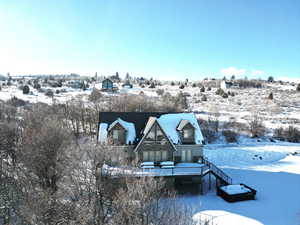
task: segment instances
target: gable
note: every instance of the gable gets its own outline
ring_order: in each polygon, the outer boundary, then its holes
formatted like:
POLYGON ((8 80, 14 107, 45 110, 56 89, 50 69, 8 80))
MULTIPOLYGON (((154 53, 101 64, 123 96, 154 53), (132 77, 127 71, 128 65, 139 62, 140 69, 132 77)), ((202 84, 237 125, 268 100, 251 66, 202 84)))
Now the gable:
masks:
POLYGON ((149 123, 148 121, 147 125, 150 127, 148 127, 146 132, 145 132, 143 137, 135 149, 135 151, 139 151, 142 147, 148 143, 157 145, 169 145, 170 149, 174 151, 176 151, 176 149, 175 147, 165 132, 159 124, 156 118, 149 118, 149 122, 150 121, 151 127, 148 125, 149 123), (154 131, 154 135, 153 134, 154 131))

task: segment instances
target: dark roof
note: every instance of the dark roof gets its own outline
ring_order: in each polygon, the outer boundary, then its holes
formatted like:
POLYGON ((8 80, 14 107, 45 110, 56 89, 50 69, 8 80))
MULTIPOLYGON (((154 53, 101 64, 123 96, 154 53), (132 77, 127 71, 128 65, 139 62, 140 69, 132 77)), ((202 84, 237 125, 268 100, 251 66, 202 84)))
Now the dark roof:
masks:
POLYGON ((161 115, 171 113, 169 112, 100 112, 99 115, 99 123, 107 123, 109 127, 111 123, 112 123, 119 118, 120 118, 125 121, 128 122, 134 123, 136 131, 136 135, 139 141, 141 139, 143 135, 142 133, 146 125, 149 118, 152 117, 160 117, 161 115))

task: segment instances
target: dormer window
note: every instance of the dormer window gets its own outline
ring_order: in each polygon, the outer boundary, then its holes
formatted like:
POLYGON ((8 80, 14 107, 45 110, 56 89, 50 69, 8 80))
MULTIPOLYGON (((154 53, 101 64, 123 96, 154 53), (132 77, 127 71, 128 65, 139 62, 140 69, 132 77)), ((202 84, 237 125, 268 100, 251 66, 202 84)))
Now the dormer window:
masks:
POLYGON ((194 134, 193 129, 184 129, 183 132, 183 138, 186 139, 193 139, 193 132, 194 134))
POLYGON ((120 134, 119 130, 115 130, 117 129, 113 130, 113 140, 115 141, 119 139, 119 132, 120 134))
POLYGON ((195 144, 195 129, 193 125, 187 120, 181 120, 177 128, 181 135, 181 140, 182 144, 195 144))
POLYGON ((117 120, 112 123, 109 127, 108 132, 108 134, 113 145, 122 145, 129 144, 129 145, 133 143, 136 137, 135 128, 133 123, 129 123, 119 118, 117 120))

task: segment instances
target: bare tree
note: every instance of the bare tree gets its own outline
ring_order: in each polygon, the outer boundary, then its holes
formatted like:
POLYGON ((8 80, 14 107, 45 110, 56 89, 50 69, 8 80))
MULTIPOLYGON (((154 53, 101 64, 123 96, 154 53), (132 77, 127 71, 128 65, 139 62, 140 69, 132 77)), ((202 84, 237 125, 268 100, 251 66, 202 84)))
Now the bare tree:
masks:
POLYGON ((266 129, 264 125, 263 124, 262 119, 257 116, 259 115, 254 115, 250 121, 249 122, 248 127, 249 125, 249 130, 251 134, 251 135, 253 138, 258 137, 260 137, 264 135, 266 131, 266 129))

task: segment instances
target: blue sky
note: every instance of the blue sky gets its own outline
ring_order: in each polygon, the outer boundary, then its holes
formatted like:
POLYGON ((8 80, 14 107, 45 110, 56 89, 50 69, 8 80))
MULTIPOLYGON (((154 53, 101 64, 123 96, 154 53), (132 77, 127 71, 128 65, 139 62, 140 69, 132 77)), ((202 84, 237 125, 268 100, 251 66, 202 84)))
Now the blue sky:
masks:
POLYGON ((97 72, 104 75, 113 74, 117 71, 123 76, 128 71, 131 75, 152 77, 162 79, 183 79, 198 80, 208 76, 221 77, 233 74, 237 76, 259 77, 264 78, 271 75, 277 78, 300 78, 300 0, 157 0, 50 0, 0 0, 0 73, 23 74, 47 74, 76 73, 93 75, 97 72))

